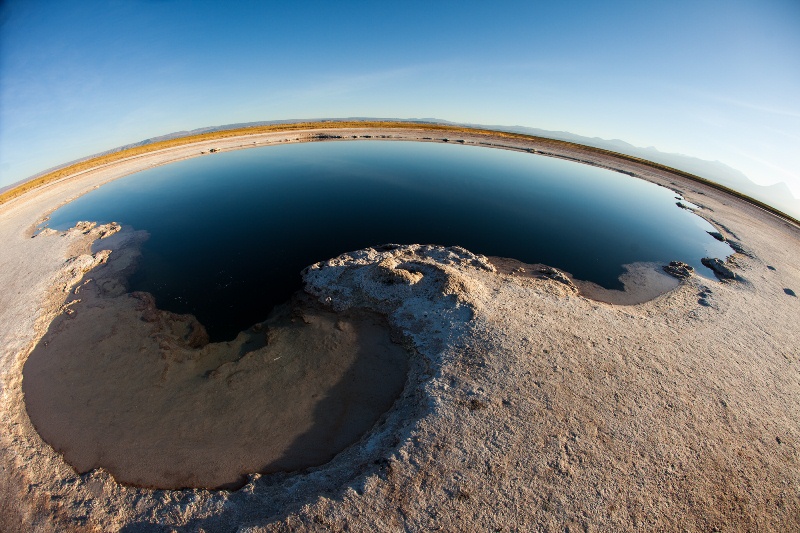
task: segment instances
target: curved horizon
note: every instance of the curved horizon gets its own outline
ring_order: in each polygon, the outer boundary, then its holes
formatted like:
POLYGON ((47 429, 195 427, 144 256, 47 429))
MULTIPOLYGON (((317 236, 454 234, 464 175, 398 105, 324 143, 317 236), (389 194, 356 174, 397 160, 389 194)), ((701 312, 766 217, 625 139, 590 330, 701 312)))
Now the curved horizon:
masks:
POLYGON ((401 6, 358 3, 344 11, 321 1, 295 6, 244 3, 224 8, 185 1, 98 3, 90 0, 48 5, 12 0, 0 6, 0 186, 15 182, 61 163, 170 132, 216 124, 237 124, 261 117, 283 120, 295 117, 434 117, 462 124, 510 125, 609 140, 621 139, 635 147, 654 147, 665 154, 680 154, 733 167, 761 187, 777 187, 783 196, 800 197, 800 153, 795 149, 800 136, 800 72, 795 52, 800 46, 800 4, 786 0, 736 3, 722 10, 713 2, 681 2, 656 6, 621 0, 611 5, 509 3, 502 11, 482 4, 408 3, 401 6))
MULTIPOLYGON (((167 134, 118 147, 68 162, 46 170, 21 181, 0 189, 0 204, 37 188, 45 183, 93 168, 92 163, 104 164, 108 158, 117 159, 115 155, 128 151, 137 150, 137 155, 177 145, 186 145, 220 138, 223 133, 236 133, 232 137, 256 134, 267 130, 276 132, 297 130, 296 126, 307 127, 315 130, 338 129, 350 127, 383 128, 418 126, 425 128, 459 131, 471 133, 494 133, 554 141, 620 156, 641 162, 657 168, 663 168, 697 181, 712 185, 797 224, 800 217, 800 201, 797 206, 787 203, 783 205, 756 189, 754 194, 725 181, 689 171, 679 165, 673 165, 637 155, 634 146, 628 145, 631 149, 625 150, 613 145, 603 147, 604 143, 563 132, 548 132, 531 128, 511 127, 504 130, 496 126, 466 125, 433 119, 372 119, 359 117, 348 119, 322 119, 290 121, 263 121, 202 128, 191 131, 183 131, 167 134)), ((692 164, 691 158, 685 158, 683 167, 692 164)), ((694 160, 700 163, 708 163, 701 160, 694 160)))

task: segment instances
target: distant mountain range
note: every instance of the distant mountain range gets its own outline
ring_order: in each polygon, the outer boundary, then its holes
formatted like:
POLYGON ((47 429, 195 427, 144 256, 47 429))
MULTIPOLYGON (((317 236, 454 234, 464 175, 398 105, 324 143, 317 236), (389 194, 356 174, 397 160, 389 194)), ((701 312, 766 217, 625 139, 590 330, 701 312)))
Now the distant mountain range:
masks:
POLYGON ((358 117, 351 117, 343 119, 297 119, 251 122, 222 125, 177 132, 150 138, 66 163, 46 170, 19 182, 0 188, 0 192, 50 172, 81 161, 131 148, 171 139, 223 130, 257 126, 284 124, 309 121, 360 120, 381 120, 470 127, 525 134, 576 143, 612 151, 644 159, 672 167, 710 180, 762 201, 796 218, 800 218, 800 200, 795 198, 787 185, 781 182, 768 186, 759 185, 750 180, 745 174, 719 161, 711 161, 681 154, 662 152, 653 147, 644 148, 635 146, 619 139, 608 140, 597 137, 587 137, 561 131, 553 131, 521 126, 486 125, 454 122, 433 118, 410 119, 358 117))
POLYGON ((662 152, 653 147, 644 148, 635 146, 619 139, 608 140, 596 137, 586 137, 566 132, 545 130, 520 126, 505 126, 451 123, 446 121, 436 121, 439 123, 483 128, 532 135, 590 146, 629 155, 658 163, 702 177, 730 188, 770 205, 796 218, 800 218, 800 199, 795 198, 787 184, 782 182, 767 186, 756 184, 743 173, 719 161, 706 160, 682 154, 662 152))

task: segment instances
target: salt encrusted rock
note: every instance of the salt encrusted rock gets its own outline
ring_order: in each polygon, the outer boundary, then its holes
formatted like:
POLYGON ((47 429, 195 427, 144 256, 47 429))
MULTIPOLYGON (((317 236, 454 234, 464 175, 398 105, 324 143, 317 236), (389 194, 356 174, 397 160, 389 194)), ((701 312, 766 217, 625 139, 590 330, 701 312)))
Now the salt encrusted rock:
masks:
POLYGON ((58 233, 58 231, 48 227, 47 227, 31 236, 33 237, 33 238, 41 236, 47 236, 54 235, 58 233))
POLYGON ((391 324, 416 342, 419 351, 435 358, 442 347, 464 332, 486 298, 484 286, 464 273, 464 268, 494 272, 495 268, 485 256, 474 254, 460 247, 447 247, 424 245, 397 245, 389 244, 344 254, 336 258, 309 266, 303 272, 305 291, 327 306, 339 312, 354 308, 371 309, 388 317, 391 324), (437 333, 417 336, 424 331, 437 333))
POLYGON ((577 291, 577 288, 568 276, 559 270, 552 267, 547 266, 543 266, 539 268, 539 272, 543 275, 548 278, 566 285, 576 291, 577 291))
POLYGON ((671 261, 669 265, 663 266, 663 270, 667 273, 679 279, 686 279, 694 274, 694 269, 689 265, 683 262, 679 261, 671 261))
POLYGON ((420 272, 400 267, 398 261, 393 258, 386 258, 379 263, 380 268, 377 275, 382 282, 387 285, 399 284, 412 285, 418 282, 423 278, 423 274, 420 272))
POLYGON ((701 261, 703 265, 713 270, 719 279, 737 279, 737 275, 723 262, 717 258, 703 258, 701 261))
POLYGON ((103 239, 121 231, 121 225, 115 221, 107 224, 99 225, 96 222, 80 221, 75 224, 75 226, 69 229, 66 233, 81 233, 95 239, 103 239))
POLYGON ((739 241, 729 240, 725 242, 737 253, 753 258, 754 256, 751 251, 744 246, 739 241))

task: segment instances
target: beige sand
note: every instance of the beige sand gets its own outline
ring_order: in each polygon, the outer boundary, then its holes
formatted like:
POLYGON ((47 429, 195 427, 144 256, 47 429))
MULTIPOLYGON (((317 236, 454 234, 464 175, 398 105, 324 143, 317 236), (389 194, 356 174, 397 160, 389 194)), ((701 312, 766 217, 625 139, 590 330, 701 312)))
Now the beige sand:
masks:
MULTIPOLYGON (((322 466, 294 474, 252 476, 240 491, 156 491, 119 484, 103 469, 79 475, 38 436, 25 411, 21 373, 26 359, 57 314, 81 313, 80 303, 62 307, 87 270, 111 257, 90 243, 108 229, 85 226, 65 234, 31 237, 33 223, 60 203, 116 176, 197 153, 197 147, 187 147, 115 165, 55 184, 0 207, 0 299, 2 447, 0 453, 0 516, 6 531, 308 530, 594 530, 783 531, 800 529, 800 325, 800 301, 783 290, 800 291, 800 229, 762 210, 710 188, 638 164, 605 158, 576 149, 556 155, 622 170, 678 190, 727 237, 743 246, 730 263, 742 280, 724 283, 692 276, 671 291, 643 304, 619 306, 585 298, 556 273, 540 278, 500 273, 488 259, 460 249, 413 246, 360 251, 317 265, 305 271, 307 291, 339 313, 363 307, 383 315, 414 349, 406 388, 393 408, 359 441, 322 466)), ((464 143, 498 144, 505 148, 538 149, 534 143, 467 136, 464 143)), ((437 137, 435 131, 368 131, 373 136, 437 137)), ((226 149, 255 142, 235 139, 211 144, 226 149)))

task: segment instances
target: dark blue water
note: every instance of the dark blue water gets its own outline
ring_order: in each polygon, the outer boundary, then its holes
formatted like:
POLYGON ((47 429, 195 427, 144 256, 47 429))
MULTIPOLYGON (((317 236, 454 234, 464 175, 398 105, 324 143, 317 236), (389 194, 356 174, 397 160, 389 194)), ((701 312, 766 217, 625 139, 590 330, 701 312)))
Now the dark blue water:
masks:
POLYGON ((705 233, 714 229, 701 218, 677 206, 674 192, 620 173, 536 155, 493 149, 430 143, 371 141, 311 143, 274 146, 211 155, 148 170, 114 181, 62 207, 51 216, 49 227, 65 229, 79 220, 114 221, 150 232, 139 268, 130 281, 130 289, 153 292, 160 308, 180 313, 193 313, 207 328, 213 340, 231 339, 240 331, 266 318, 273 306, 286 300, 301 284, 299 272, 309 264, 353 250, 384 243, 419 243, 462 246, 473 252, 551 265, 611 289, 621 289, 622 264, 643 261, 666 262, 679 259, 710 275, 700 261, 703 256, 726 257, 732 250, 705 233))

